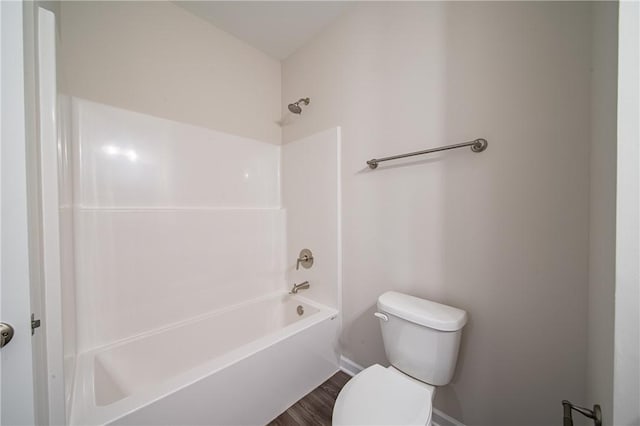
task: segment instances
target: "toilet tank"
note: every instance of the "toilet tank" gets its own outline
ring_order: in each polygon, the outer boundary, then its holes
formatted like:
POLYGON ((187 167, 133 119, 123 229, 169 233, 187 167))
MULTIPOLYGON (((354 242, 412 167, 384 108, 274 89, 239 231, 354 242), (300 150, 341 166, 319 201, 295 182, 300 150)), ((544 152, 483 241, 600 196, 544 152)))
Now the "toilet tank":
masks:
POLYGON ((408 375, 421 381, 437 386, 442 386, 449 383, 453 375, 457 361, 462 327, 467 323, 467 313, 463 310, 401 293, 391 291, 383 294, 378 298, 378 310, 385 315, 379 315, 386 355, 391 365, 408 375))

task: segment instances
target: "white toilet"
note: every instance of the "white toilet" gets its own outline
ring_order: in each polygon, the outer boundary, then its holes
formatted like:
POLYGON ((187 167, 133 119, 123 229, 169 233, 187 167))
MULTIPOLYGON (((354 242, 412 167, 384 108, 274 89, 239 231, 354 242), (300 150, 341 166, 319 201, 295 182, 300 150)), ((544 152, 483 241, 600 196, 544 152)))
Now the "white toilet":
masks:
POLYGON ((430 425, 435 387, 448 384, 452 378, 457 360, 461 331, 467 320, 467 313, 462 310, 397 292, 386 292, 378 298, 376 317, 380 319, 385 351, 391 367, 385 368, 377 364, 367 368, 352 378, 339 393, 333 412, 333 425, 430 425))

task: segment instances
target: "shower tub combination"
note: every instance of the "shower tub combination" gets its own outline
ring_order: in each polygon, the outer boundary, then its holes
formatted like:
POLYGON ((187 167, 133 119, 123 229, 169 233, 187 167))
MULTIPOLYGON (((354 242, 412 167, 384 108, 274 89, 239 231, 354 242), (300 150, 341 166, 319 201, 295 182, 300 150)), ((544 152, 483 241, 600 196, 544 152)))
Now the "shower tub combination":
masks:
POLYGON ((106 424, 129 425, 174 425, 179 424, 202 425, 249 425, 266 424, 338 370, 337 334, 339 329, 338 311, 296 295, 278 293, 263 297, 81 354, 77 362, 70 423, 74 425, 106 424))

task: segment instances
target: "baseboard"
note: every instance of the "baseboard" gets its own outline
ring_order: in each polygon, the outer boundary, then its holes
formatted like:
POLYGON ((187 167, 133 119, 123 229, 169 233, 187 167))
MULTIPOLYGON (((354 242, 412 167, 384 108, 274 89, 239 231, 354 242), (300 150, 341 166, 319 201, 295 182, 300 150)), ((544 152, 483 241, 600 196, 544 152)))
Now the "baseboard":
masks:
MULTIPOLYGON (((433 410, 432 422, 432 426, 466 426, 457 420, 446 414, 434 407, 433 410)), ((350 359, 340 355, 340 370, 353 377, 365 368, 350 359)))
POLYGON ((349 359, 343 356, 340 356, 339 366, 340 370, 353 377, 365 368, 349 359))
POLYGON ((432 420, 433 426, 466 426, 457 420, 437 409, 433 407, 433 411, 432 420))

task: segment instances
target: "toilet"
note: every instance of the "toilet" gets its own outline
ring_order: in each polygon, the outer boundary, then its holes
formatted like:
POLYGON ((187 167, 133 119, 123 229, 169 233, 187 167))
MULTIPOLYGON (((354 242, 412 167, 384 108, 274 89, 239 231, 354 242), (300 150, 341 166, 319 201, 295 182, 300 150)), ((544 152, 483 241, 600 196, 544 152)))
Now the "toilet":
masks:
POLYGON ((333 409, 333 426, 361 425, 430 425, 435 388, 449 383, 453 375, 457 360, 461 331, 467 320, 466 311, 401 293, 391 291, 383 294, 378 298, 376 316, 380 321, 386 356, 391 366, 386 368, 378 364, 370 366, 352 378, 339 393, 333 409))

